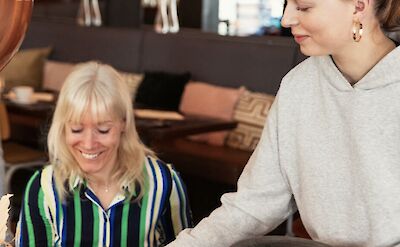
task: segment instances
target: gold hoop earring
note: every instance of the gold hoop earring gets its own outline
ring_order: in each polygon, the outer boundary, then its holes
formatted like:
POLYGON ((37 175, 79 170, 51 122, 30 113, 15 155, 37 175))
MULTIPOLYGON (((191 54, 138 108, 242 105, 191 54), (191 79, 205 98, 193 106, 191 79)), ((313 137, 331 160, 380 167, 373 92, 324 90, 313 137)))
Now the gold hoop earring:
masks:
POLYGON ((355 42, 359 42, 361 40, 363 32, 363 27, 362 23, 361 23, 358 21, 354 21, 353 26, 353 39, 355 42))

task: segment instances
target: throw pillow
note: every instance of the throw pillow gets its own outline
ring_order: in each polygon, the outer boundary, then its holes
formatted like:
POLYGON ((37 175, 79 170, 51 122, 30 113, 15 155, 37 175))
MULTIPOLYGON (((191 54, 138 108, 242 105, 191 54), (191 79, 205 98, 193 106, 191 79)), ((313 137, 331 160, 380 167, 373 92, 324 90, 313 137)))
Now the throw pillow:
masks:
POLYGON ((66 78, 73 69, 75 65, 75 64, 71 63, 61 62, 49 60, 48 59, 45 63, 44 67, 43 78, 43 88, 56 91, 60 91, 61 88, 66 78))
POLYGON ((144 78, 139 87, 136 95, 135 102, 144 107, 177 111, 178 110, 184 88, 190 78, 190 73, 177 74, 162 72, 145 72, 144 78))
POLYGON ((120 70, 120 75, 121 75, 123 80, 128 84, 129 89, 132 96, 134 102, 139 86, 143 80, 144 75, 142 74, 135 73, 121 72, 120 70))
POLYGON ((45 48, 39 48, 27 49, 17 52, 8 65, 4 68, 0 74, 0 76, 5 78, 6 84, 6 89, 10 89, 15 86, 22 85, 26 85, 31 86, 37 89, 40 89, 42 85, 43 73, 43 69, 45 60, 51 52, 51 47, 45 48))
MULTIPOLYGON (((232 120, 235 107, 240 96, 243 92, 245 88, 233 88, 217 86, 202 82, 191 82, 186 85, 182 98, 182 101, 180 107, 180 111, 185 114, 192 115, 197 115, 207 117, 224 119, 225 120, 232 120)), ((220 146, 224 145, 226 137, 228 133, 227 131, 218 131, 216 132, 211 132, 206 134, 196 135, 189 137, 192 140, 205 142, 212 145, 220 146)))
POLYGON ((261 136, 262 131, 267 115, 272 104, 274 100, 275 96, 261 93, 257 93, 246 91, 241 97, 234 112, 233 120, 238 121, 238 126, 234 130, 229 133, 227 140, 227 146, 244 150, 250 151, 254 150, 261 136))

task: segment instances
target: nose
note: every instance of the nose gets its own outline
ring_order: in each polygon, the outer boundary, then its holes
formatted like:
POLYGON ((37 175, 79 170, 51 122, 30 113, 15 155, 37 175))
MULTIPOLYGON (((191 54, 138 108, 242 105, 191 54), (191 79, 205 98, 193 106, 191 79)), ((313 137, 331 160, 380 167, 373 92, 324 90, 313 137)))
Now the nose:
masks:
POLYGON ((86 151, 89 151, 95 148, 96 144, 96 138, 95 133, 89 130, 86 130, 84 134, 81 143, 83 147, 86 151))
POLYGON ((297 12, 298 12, 295 5, 290 1, 288 1, 287 5, 285 8, 283 16, 281 20, 281 25, 286 28, 290 28, 296 25, 298 25, 299 22, 297 16, 297 12))

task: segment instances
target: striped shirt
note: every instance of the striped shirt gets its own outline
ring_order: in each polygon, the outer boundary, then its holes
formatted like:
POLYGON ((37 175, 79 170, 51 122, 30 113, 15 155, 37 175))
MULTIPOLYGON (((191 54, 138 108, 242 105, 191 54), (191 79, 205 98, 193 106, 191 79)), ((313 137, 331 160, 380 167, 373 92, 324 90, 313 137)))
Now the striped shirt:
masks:
POLYGON ((16 246, 138 246, 142 247, 163 246, 175 239, 176 235, 183 229, 192 226, 191 216, 184 185, 180 177, 171 167, 154 158, 147 157, 145 168, 145 191, 142 199, 138 202, 131 200, 124 200, 128 197, 121 193, 116 196, 108 209, 103 209, 99 200, 90 188, 81 181, 66 198, 64 202, 60 202, 54 183, 52 166, 48 166, 41 171, 34 174, 27 185, 17 228, 16 241, 16 246))

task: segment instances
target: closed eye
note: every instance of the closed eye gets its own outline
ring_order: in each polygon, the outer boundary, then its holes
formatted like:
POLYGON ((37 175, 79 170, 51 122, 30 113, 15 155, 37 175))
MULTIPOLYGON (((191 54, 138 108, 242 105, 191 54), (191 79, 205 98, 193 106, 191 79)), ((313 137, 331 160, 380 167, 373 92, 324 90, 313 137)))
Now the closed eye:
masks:
POLYGON ((311 7, 302 7, 304 8, 300 7, 297 7, 296 10, 304 12, 308 11, 310 8, 311 7))
POLYGON ((71 132, 75 134, 76 133, 81 133, 82 131, 82 129, 75 129, 71 128, 71 132))
POLYGON ((109 133, 110 129, 104 129, 106 130, 98 129, 98 132, 101 134, 105 134, 109 133))

